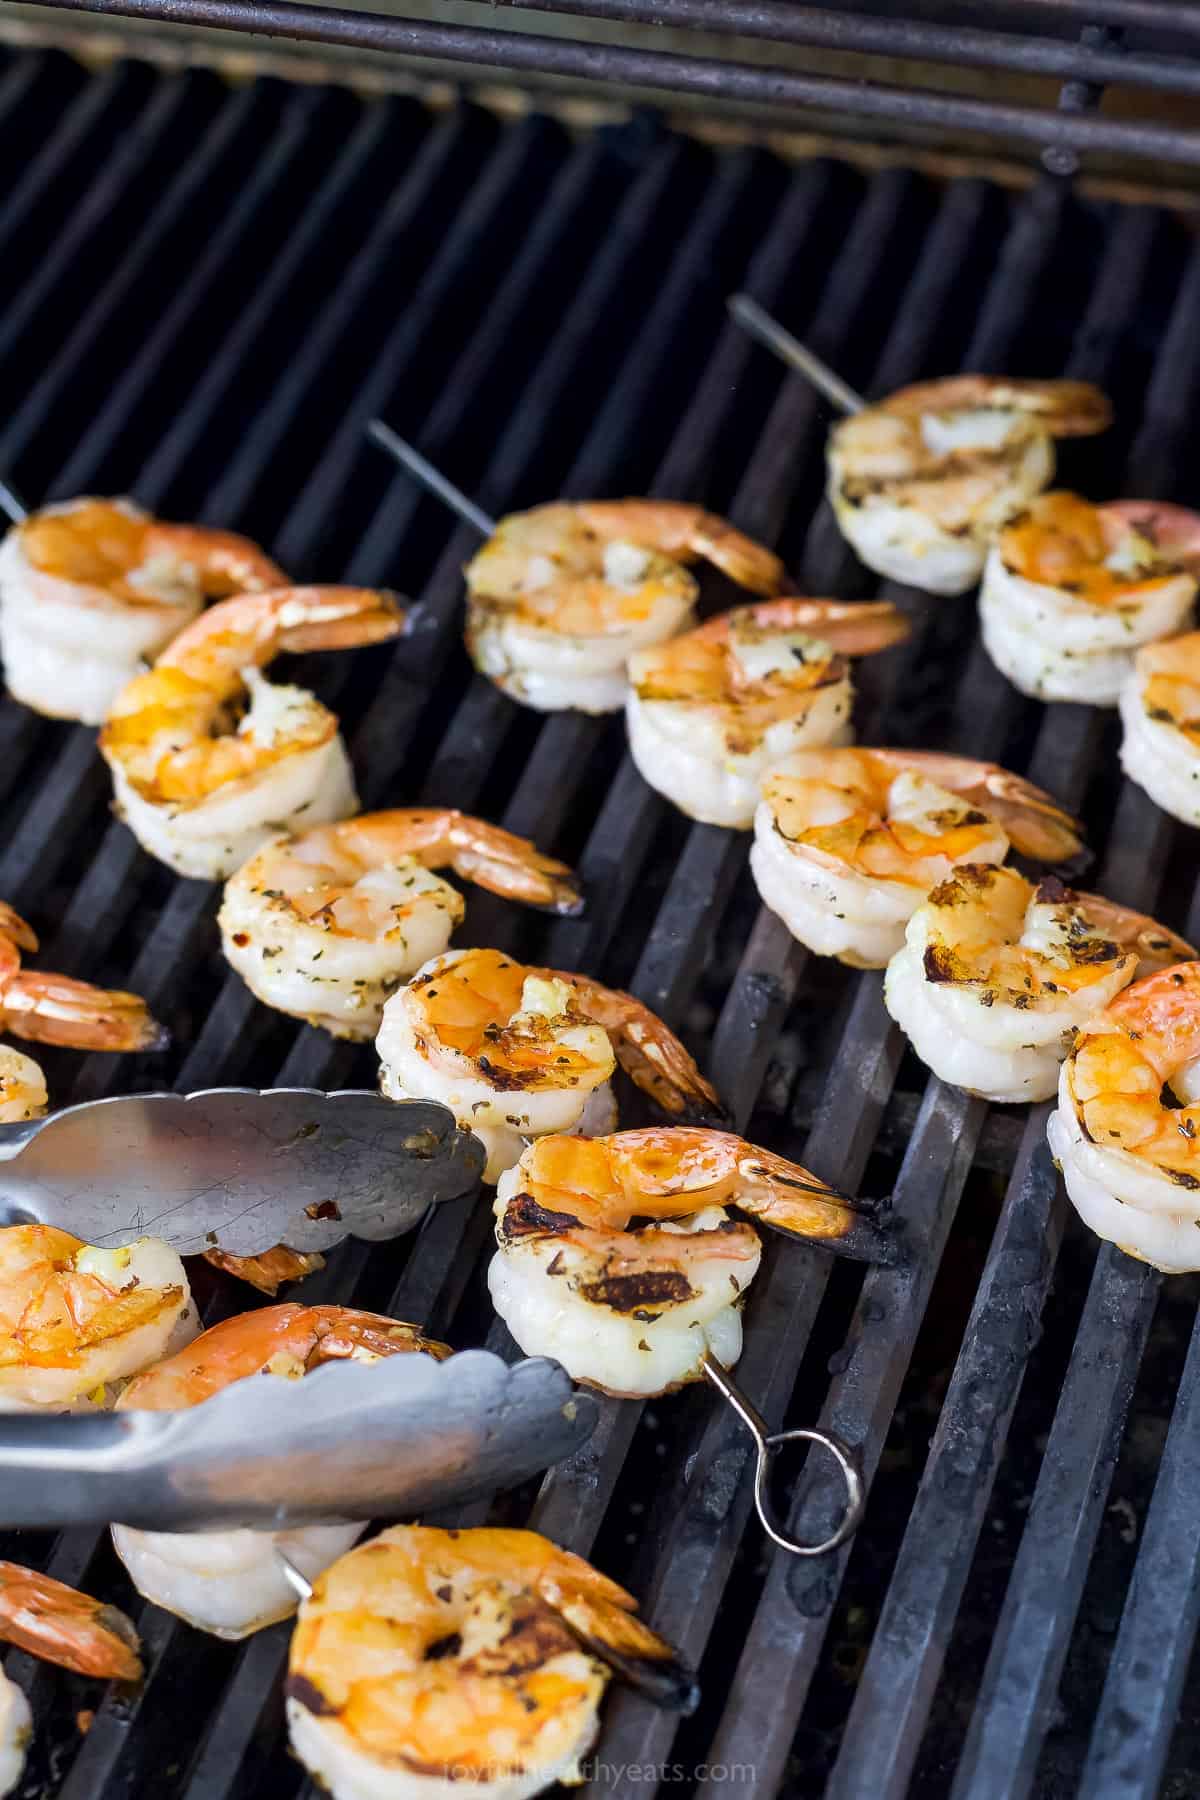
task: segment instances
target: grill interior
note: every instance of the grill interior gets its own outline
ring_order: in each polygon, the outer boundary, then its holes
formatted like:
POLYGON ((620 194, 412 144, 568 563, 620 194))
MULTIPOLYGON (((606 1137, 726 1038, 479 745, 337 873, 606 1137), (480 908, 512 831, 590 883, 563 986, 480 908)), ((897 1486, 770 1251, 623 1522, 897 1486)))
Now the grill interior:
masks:
MULTIPOLYGON (((681 1031, 751 1136, 862 1192, 893 1191, 913 1252, 903 1269, 866 1271, 773 1243, 752 1294, 739 1380, 773 1422, 824 1423, 858 1446, 872 1486, 867 1520, 850 1548, 812 1564, 767 1554, 749 1511, 747 1438, 704 1390, 649 1406, 609 1402, 591 1446, 534 1491, 497 1500, 494 1517, 532 1523, 635 1589, 651 1621, 701 1665, 704 1705, 682 1726, 617 1688, 609 1694, 594 1788, 613 1795, 710 1785, 803 1797, 1195 1794, 1200 1788, 1200 1706, 1183 1695, 1197 1618, 1198 1290, 1101 1248, 1066 1213, 1043 1140, 1045 1110, 991 1109, 924 1076, 883 1013, 880 979, 808 958, 756 903, 743 837, 687 822, 641 783, 624 752, 621 723, 525 714, 471 674, 459 645, 460 569, 473 539, 363 441, 363 421, 380 411, 495 513, 551 497, 645 492, 699 499, 781 548, 804 591, 871 592, 820 504, 825 409, 724 320, 724 295, 743 285, 868 393, 960 366, 1091 378, 1114 393, 1116 428, 1066 453, 1064 479, 1091 492, 1189 498, 1200 382, 1200 253, 1172 215, 1084 200, 1051 179, 1018 194, 970 178, 939 186, 895 167, 867 178, 829 160, 786 167, 759 150, 706 151, 644 119, 575 139, 539 115, 505 127, 470 106, 434 115, 415 102, 118 65, 93 76, 60 55, 25 53, 0 64, 3 421, 0 465, 30 501, 127 490, 159 513, 247 530, 297 576, 391 584, 423 599, 423 630, 392 649, 304 660, 304 680, 342 714, 366 806, 424 801, 478 810, 579 864, 592 901, 584 918, 553 923, 472 893, 460 942, 487 942, 628 986, 681 1031)), ((93 732, 54 724, 0 702, 0 890, 43 934, 40 966, 142 991, 176 1034, 166 1059, 45 1054, 54 1102, 164 1085, 370 1085, 375 1059, 259 1007, 219 958, 212 887, 174 879, 112 821, 93 732)), ((23 1791, 75 1800, 232 1800, 309 1791, 284 1747, 279 1691, 286 1627, 229 1648, 140 1603, 100 1535, 76 1530, 51 1541, 7 1533, 2 1550, 127 1606, 145 1638, 149 1679, 130 1700, 10 1654, 5 1665, 31 1694, 37 1731, 23 1791)), ((1192 838, 1118 780, 1113 719, 1092 709, 1037 706, 1010 689, 979 649, 973 605, 891 590, 921 621, 911 643, 862 667, 858 724, 862 740, 959 749, 1019 768, 1083 812, 1099 855, 1089 883, 1197 937, 1192 838)), ((512 1349, 486 1304, 489 1209, 449 1206, 393 1246, 344 1245, 301 1295, 394 1310, 454 1342, 512 1349)), ((818 1461, 794 1471, 793 1524, 814 1539, 831 1526, 840 1492, 818 1461)), ((200 1274, 209 1322, 247 1305, 250 1291, 200 1274)))

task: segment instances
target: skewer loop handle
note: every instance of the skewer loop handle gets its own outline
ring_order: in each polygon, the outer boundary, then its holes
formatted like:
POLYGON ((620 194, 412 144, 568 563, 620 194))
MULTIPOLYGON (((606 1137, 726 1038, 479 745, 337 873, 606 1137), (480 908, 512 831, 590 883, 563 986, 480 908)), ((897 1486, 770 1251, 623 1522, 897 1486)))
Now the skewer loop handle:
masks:
POLYGON ((765 1420, 716 1359, 706 1353, 702 1365, 705 1376, 734 1409, 755 1440, 756 1452, 754 1499, 761 1526, 773 1543, 789 1554, 812 1557, 830 1553, 846 1541, 860 1525, 865 1509, 864 1483, 852 1452, 833 1435, 816 1428, 799 1428, 771 1434, 765 1420), (822 1445, 835 1459, 846 1487, 846 1507, 837 1528, 827 1539, 815 1544, 802 1544, 777 1523, 771 1504, 768 1485, 772 1459, 786 1445, 801 1439, 822 1445))

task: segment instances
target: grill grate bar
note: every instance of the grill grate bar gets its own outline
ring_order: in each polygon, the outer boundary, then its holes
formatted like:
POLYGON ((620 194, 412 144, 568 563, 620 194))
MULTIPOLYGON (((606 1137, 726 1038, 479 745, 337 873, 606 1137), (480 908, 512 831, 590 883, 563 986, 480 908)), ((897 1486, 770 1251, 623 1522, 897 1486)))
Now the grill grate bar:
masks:
POLYGON ((1102 1244, 1030 1514, 954 1786, 955 1796, 994 1800, 1028 1793, 1051 1716, 1058 1680, 1118 1450, 1126 1410, 1149 1327, 1159 1284, 1155 1273, 1102 1244))
POLYGON ((1194 1328, 1178 1389, 1171 1424, 1095 1726, 1079 1790, 1097 1800, 1153 1800, 1161 1791, 1162 1776, 1200 1617, 1200 1522, 1194 1500, 1200 1475, 1200 1323, 1194 1328))

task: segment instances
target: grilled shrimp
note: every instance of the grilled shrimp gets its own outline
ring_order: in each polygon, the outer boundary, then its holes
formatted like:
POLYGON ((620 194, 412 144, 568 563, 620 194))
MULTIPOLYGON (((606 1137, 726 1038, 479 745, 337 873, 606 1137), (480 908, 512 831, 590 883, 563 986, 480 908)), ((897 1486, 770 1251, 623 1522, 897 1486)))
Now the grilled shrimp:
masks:
POLYGON ((537 1139, 499 1180, 495 1205, 497 1250, 489 1270, 489 1287, 496 1310, 526 1354, 554 1356, 575 1379, 618 1396, 648 1396, 700 1378, 706 1354, 730 1368, 742 1352, 740 1306, 759 1265, 762 1247, 751 1223, 728 1216, 732 1207, 780 1231, 852 1255, 878 1254, 878 1232, 843 1196, 801 1167, 725 1132, 683 1127, 632 1130, 600 1138, 554 1135, 537 1139))
POLYGON ((301 1608, 292 1640, 285 1691, 291 1748, 333 1800, 441 1800, 465 1790, 480 1800, 524 1800, 554 1783, 582 1780, 579 1764, 596 1737, 598 1705, 614 1672, 660 1703, 685 1712, 695 1705, 694 1681, 670 1647, 637 1619, 634 1598, 582 1560, 530 1531, 496 1529, 444 1530, 400 1525, 351 1551, 320 1576, 301 1608))
POLYGON ((699 587, 684 564, 704 559, 753 592, 771 595, 782 585, 785 570, 777 558, 723 521, 693 505, 669 501, 627 500, 549 504, 502 519, 493 535, 467 566, 467 647, 475 666, 515 699, 542 712, 573 708, 595 714, 621 708, 627 691, 626 665, 632 653, 663 641, 691 624, 699 587))
POLYGON ((1159 807, 1190 825, 1200 825, 1200 632, 1193 632, 1174 639, 1145 646, 1135 654, 1133 668, 1118 697, 1124 735, 1120 755, 1125 775, 1145 790, 1159 807))
POLYGON ((1200 514, 1159 502, 1117 502, 1097 507, 1069 492, 1044 494, 1002 531, 989 553, 979 600, 984 643, 993 661, 1018 689, 1037 698, 1115 706, 1139 645, 1176 634, 1191 622, 1200 566, 1200 514))
MULTIPOLYGON (((291 1614, 297 1602, 276 1555, 276 1546, 305 1576, 313 1577, 349 1548, 364 1528, 362 1522, 345 1522, 277 1531, 244 1529, 204 1532, 151 1532, 114 1524, 112 1541, 136 1586, 149 1599, 197 1627, 227 1639, 238 1639, 291 1614)), ((446 1346, 423 1337, 416 1327, 376 1314, 334 1305, 308 1307, 286 1304, 235 1316, 207 1330, 188 1347, 129 1384, 117 1405, 122 1410, 175 1410, 197 1405, 236 1381, 264 1376, 295 1381, 331 1359, 375 1362, 395 1354, 424 1351, 440 1360, 451 1353, 446 1346)))
POLYGON ((560 913, 575 913, 583 905, 571 871, 524 839, 457 810, 406 808, 359 816, 269 843, 228 881, 219 919, 226 956, 254 993, 267 1004, 345 1037, 371 1038, 379 1031, 385 999, 423 964, 445 949, 466 908, 458 890, 432 872, 440 866, 507 898, 560 913))
POLYGON ((198 614, 205 600, 284 586, 288 578, 252 541, 231 532, 159 522, 130 501, 84 498, 42 508, 11 528, 0 545, 0 645, 8 688, 19 701, 48 716, 101 725, 120 690, 198 614))
POLYGON ((884 649, 906 637, 910 627, 890 603, 860 604, 786 597, 743 607, 711 619, 687 633, 638 653, 630 659, 627 722, 631 755, 644 779, 694 819, 740 829, 750 829, 765 769, 788 753, 807 745, 842 744, 852 740, 850 719, 853 696, 849 659, 884 649))
POLYGON ((1047 1137, 1074 1206, 1090 1229, 1130 1254, 1168 1273, 1200 1270, 1200 1213, 1195 1196, 1200 1184, 1200 962, 1188 961, 1137 981, 1081 1027, 1060 1074, 1057 1108, 1049 1121, 1047 1137))
POLYGON ((279 832, 345 817, 357 808, 352 772, 333 714, 304 689, 267 683, 260 670, 280 653, 356 647, 392 639, 405 628, 405 613, 390 595, 354 587, 301 587, 234 597, 210 609, 179 635, 150 671, 136 677, 118 694, 100 736, 100 748, 113 773, 116 809, 146 849, 182 875, 222 879, 279 832))
POLYGON ((1080 1024, 1105 1008, 1135 977, 1195 955, 1191 946, 1155 921, 1098 896, 1073 892, 1051 877, 1034 886, 1013 869, 965 864, 932 892, 908 921, 905 944, 890 960, 885 981, 885 1004, 927 1066, 941 1079, 996 1103, 1047 1100, 1057 1087, 1059 1067, 1080 1024))
MULTIPOLYGON (((48 972, 21 970, 21 950, 37 950, 37 936, 7 903, 0 901, 0 1028, 27 1040, 93 1050, 138 1051, 161 1049, 167 1040, 165 1031, 152 1018, 144 1001, 135 995, 117 990, 107 990, 48 972)), ((0 1044, 0 1123, 11 1123, 43 1115, 47 1104, 46 1082, 40 1066, 33 1058, 0 1044)))
POLYGON ((1010 844, 1023 854, 1049 862, 1065 861, 1081 848, 1076 823, 1045 792, 993 764, 947 754, 871 748, 800 751, 766 774, 749 862, 762 900, 809 949, 859 967, 883 967, 903 943, 905 925, 928 892, 962 863, 1002 863, 1010 844))
POLYGON ((160 1239, 145 1236, 119 1249, 100 1249, 56 1228, 33 1224, 0 1228, 0 1411, 105 1407, 112 1402, 111 1384, 122 1382, 193 1339, 198 1322, 184 1268, 177 1254, 160 1239))
POLYGON ((1097 433, 1110 423, 1110 405, 1096 387, 1073 381, 1023 381, 983 375, 966 375, 912 386, 837 423, 830 436, 827 454, 829 500, 842 531, 864 563, 881 574, 936 594, 959 595, 978 581, 990 541, 999 529, 1049 484, 1054 472, 1053 438, 1097 433))
POLYGON ((378 1039, 382 1092, 392 1099, 438 1099, 485 1144, 489 1154, 484 1179, 492 1183, 518 1160, 527 1140, 567 1129, 598 1136, 615 1128, 617 1108, 610 1082, 617 1061, 665 1113, 684 1119, 721 1117, 720 1101, 674 1033, 634 997, 576 974, 526 966, 499 952, 485 949, 452 951, 427 963, 412 983, 387 1002, 378 1039))

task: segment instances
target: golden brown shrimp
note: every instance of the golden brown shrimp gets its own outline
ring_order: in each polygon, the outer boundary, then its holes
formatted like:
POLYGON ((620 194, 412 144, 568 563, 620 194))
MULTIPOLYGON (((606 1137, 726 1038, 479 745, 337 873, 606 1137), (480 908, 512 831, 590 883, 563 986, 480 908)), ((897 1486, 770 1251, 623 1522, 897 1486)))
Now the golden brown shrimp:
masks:
POLYGON ((741 585, 766 596, 777 592, 785 577, 780 559, 723 521, 693 505, 669 501, 627 500, 606 502, 554 503, 505 518, 466 569, 468 595, 467 646, 476 667, 522 703, 547 712, 572 707, 594 714, 614 710, 625 701, 627 660, 636 651, 660 642, 691 623, 698 588, 684 564, 702 559, 713 564, 741 585))
POLYGON ((890 603, 850 603, 790 596, 734 609, 666 642, 637 653, 629 662, 630 685, 626 710, 631 754, 645 780, 697 820, 743 829, 751 827, 765 769, 785 755, 804 746, 849 742, 853 694, 849 658, 883 650, 907 637, 910 626, 890 603))
POLYGON ((526 1354, 554 1356, 575 1379, 618 1395, 652 1395, 700 1378, 706 1355, 730 1367, 741 1352, 740 1305, 758 1267, 762 1247, 751 1224, 727 1216, 730 1206, 779 1231, 856 1257, 884 1254, 880 1232, 853 1203, 800 1166, 723 1131, 665 1126, 595 1138, 555 1135, 537 1139, 499 1180, 495 1208, 498 1251, 488 1273, 494 1307, 526 1354))
POLYGON ((357 805, 350 768, 334 715, 303 689, 268 684, 259 671, 279 654, 355 647, 383 642, 405 630, 406 614, 391 595, 357 587, 301 587, 238 596, 211 608, 176 638, 152 670, 129 683, 117 697, 100 736, 100 748, 113 773, 117 810, 147 849, 180 873, 219 879, 281 831, 346 817, 357 805))
POLYGON ((382 1092, 394 1099, 417 1097, 440 1100, 484 1143, 490 1153, 484 1179, 493 1182, 518 1159, 527 1139, 562 1130, 603 1134, 616 1124, 616 1105, 610 1084, 616 1060, 665 1113, 682 1120, 720 1120, 724 1109, 685 1048, 666 1025, 632 996, 579 975, 525 965, 500 952, 485 949, 449 952, 434 959, 385 1006, 378 1041, 382 1092))
POLYGON ((569 867, 539 852, 531 842, 455 809, 403 808, 363 815, 268 844, 228 881, 219 920, 225 954, 253 992, 267 1004, 345 1037, 371 1038, 379 1031, 385 999, 418 969, 445 949, 466 908, 458 890, 432 872, 441 867, 517 902, 571 915, 583 906, 576 881, 569 867))
MULTIPOLYGON (((341 1522, 274 1531, 149 1532, 115 1524, 113 1542, 136 1585, 147 1598, 217 1636, 237 1639, 290 1614, 296 1603, 276 1553, 278 1549, 307 1576, 315 1576, 354 1542, 363 1524, 341 1522)), ((178 1410, 200 1404, 233 1383, 252 1378, 300 1379, 327 1362, 345 1360, 372 1364, 396 1355, 421 1352, 441 1360, 450 1354, 448 1347, 424 1336, 416 1327, 378 1314, 335 1305, 282 1304, 229 1318, 200 1335, 185 1351, 160 1363, 128 1386, 119 1403, 120 1410, 178 1410)))
POLYGON ((117 1250, 98 1249, 63 1231, 40 1225, 0 1227, 0 1411, 108 1405, 112 1399, 111 1384, 122 1382, 196 1334, 196 1316, 183 1266, 175 1252, 160 1239, 144 1237, 117 1250))
POLYGON ((902 946, 905 925, 926 894, 962 863, 1002 863, 1010 844, 1025 855, 1051 862, 1066 861, 1081 849, 1078 825, 1048 794, 994 764, 946 754, 900 750, 832 748, 797 752, 767 773, 756 817, 751 867, 764 903, 781 917, 793 935, 819 954, 833 955, 854 966, 880 967, 902 946))
POLYGON ((1169 1273, 1200 1269, 1200 1149, 1200 962, 1187 961, 1136 982, 1081 1027, 1060 1074, 1058 1107, 1048 1126, 1048 1139, 1076 1209, 1098 1235, 1169 1273))
POLYGON ((11 529, 0 546, 0 643, 8 686, 16 698, 46 715, 102 724, 118 692, 196 616, 207 599, 285 586, 287 578, 253 541, 231 532, 155 520, 130 501, 83 498, 39 509, 11 529))
POLYGON ((909 387, 841 421, 831 433, 828 450, 829 497, 841 529, 864 562, 882 574, 937 594, 958 594, 976 583, 994 534, 1050 483, 1054 468, 1053 438, 1097 433, 1111 421, 1106 397, 1088 383, 1020 380, 969 374, 909 387))
POLYGON ((1123 771, 1165 811, 1191 825, 1200 825, 1200 631, 1142 647, 1133 658, 1133 668, 1118 697, 1124 735, 1120 754, 1123 771))
POLYGON ((0 1561, 0 1639, 37 1657, 84 1676, 128 1682, 140 1680, 142 1673, 138 1636, 130 1620, 114 1606, 100 1602, 48 1576, 8 1561, 0 1561))
POLYGON ((984 641, 993 661, 1020 690, 1040 698, 1115 706, 1139 645, 1176 634, 1191 621, 1200 565, 1200 514, 1159 502, 1117 502, 1097 507, 1069 492, 1054 492, 1039 497, 1002 532, 990 551, 979 598, 984 641))
POLYGON ((1035 886, 1013 869, 965 864, 930 893, 908 922, 905 944, 888 963, 884 1002, 929 1068, 943 1080, 998 1103, 1048 1099, 1055 1092, 1061 1063, 1080 1025, 1107 1006, 1136 976, 1195 955, 1194 948, 1154 920, 1096 895, 1072 892, 1052 877, 1035 886))
POLYGON ((334 1800, 438 1800, 453 1784, 487 1800, 523 1800, 555 1782, 579 1780, 579 1763, 596 1737, 598 1704, 614 1671, 662 1704, 687 1712, 695 1703, 694 1681, 670 1647, 636 1618, 634 1598, 579 1558, 529 1531, 492 1529, 455 1531, 398 1525, 352 1551, 320 1576, 302 1605, 291 1647, 286 1690, 292 1749, 334 1800))

